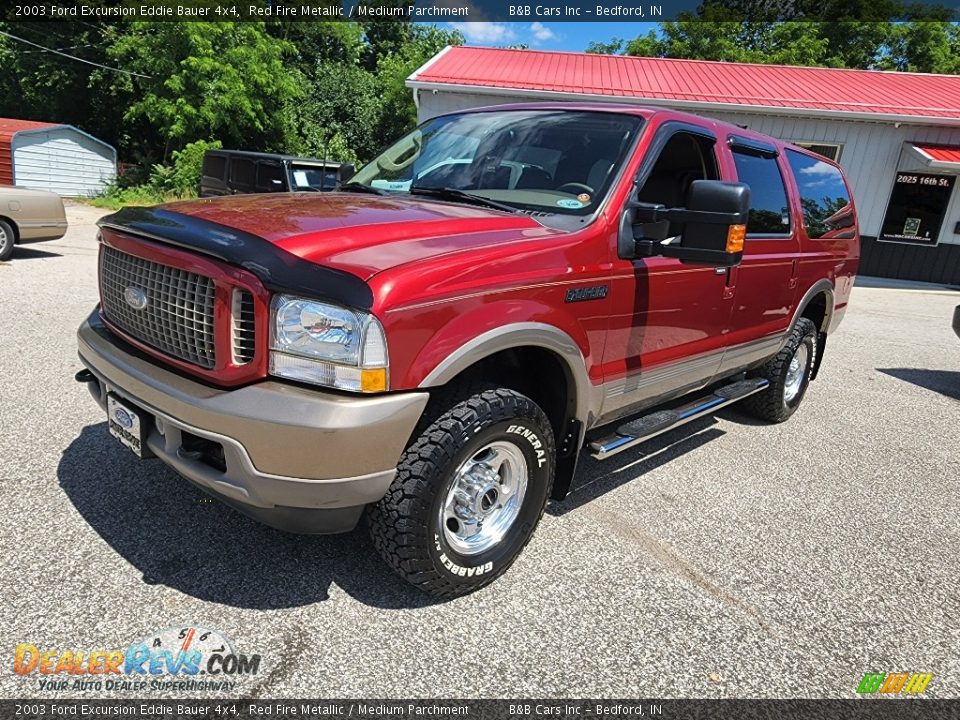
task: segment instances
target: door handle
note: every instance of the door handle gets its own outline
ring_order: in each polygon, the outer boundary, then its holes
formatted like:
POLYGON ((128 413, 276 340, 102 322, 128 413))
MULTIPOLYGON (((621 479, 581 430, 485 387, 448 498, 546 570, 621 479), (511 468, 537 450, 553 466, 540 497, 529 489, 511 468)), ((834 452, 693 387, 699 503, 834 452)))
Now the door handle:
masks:
POLYGON ((723 300, 729 300, 734 297, 736 281, 737 281, 737 266, 729 267, 716 267, 715 270, 716 275, 726 275, 726 278, 722 296, 723 300))

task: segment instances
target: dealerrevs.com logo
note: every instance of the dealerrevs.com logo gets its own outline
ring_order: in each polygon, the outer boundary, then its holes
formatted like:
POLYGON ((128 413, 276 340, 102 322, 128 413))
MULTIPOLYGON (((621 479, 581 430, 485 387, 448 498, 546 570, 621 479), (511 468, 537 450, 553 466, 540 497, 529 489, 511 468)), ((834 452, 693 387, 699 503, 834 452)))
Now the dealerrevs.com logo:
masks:
POLYGON ((29 643, 18 644, 15 649, 13 670, 17 675, 36 678, 40 689, 50 691, 143 691, 147 690, 218 691, 230 692, 237 688, 238 680, 259 673, 261 660, 260 654, 248 655, 236 652, 232 641, 224 633, 195 626, 187 626, 167 629, 150 635, 124 648, 108 650, 102 649, 45 648, 29 643))

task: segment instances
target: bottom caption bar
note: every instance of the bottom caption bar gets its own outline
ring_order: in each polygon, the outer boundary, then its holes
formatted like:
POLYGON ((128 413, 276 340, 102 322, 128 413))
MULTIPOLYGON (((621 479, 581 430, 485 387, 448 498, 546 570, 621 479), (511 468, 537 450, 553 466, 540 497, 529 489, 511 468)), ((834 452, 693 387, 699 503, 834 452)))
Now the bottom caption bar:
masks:
POLYGON ((467 718, 501 720, 536 718, 567 720, 578 718, 607 718, 614 720, 646 718, 657 719, 713 718, 737 720, 755 718, 839 719, 908 718, 960 718, 960 700, 891 699, 887 700, 790 700, 786 699, 742 700, 309 700, 118 700, 0 700, 0 718, 21 718, 25 720, 45 720, 59 718, 124 718, 141 719, 190 718, 207 719, 230 718, 351 718, 377 720, 399 720, 423 718, 467 718))

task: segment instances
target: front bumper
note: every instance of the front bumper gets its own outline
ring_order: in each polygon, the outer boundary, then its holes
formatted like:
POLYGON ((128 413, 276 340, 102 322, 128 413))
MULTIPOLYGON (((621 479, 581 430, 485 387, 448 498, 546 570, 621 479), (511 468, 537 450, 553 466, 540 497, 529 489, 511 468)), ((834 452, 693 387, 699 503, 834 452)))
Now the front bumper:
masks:
POLYGON ((78 348, 81 361, 94 377, 88 384, 95 399, 105 408, 108 391, 149 414, 146 444, 149 450, 184 477, 241 511, 269 525, 293 532, 326 533, 350 531, 356 524, 365 506, 381 499, 395 476, 397 463, 427 403, 428 393, 409 392, 367 397, 353 397, 269 380, 233 390, 216 389, 167 369, 109 332, 95 310, 78 330, 78 348), (197 437, 223 447, 221 467, 192 451, 197 437))

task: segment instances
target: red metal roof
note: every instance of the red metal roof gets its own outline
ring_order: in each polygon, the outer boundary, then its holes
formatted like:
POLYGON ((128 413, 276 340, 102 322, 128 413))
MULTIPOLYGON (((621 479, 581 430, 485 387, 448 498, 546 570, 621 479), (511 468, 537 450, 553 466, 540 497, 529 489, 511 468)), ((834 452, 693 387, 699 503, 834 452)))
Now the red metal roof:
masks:
POLYGON ((16 119, 0 118, 0 185, 13 185, 12 151, 11 147, 13 136, 22 131, 46 128, 59 127, 61 124, 16 119))
POLYGON ((941 162, 960 163, 960 146, 929 145, 914 143, 914 147, 932 159, 930 160, 941 162))
POLYGON ((809 114, 875 115, 915 121, 920 118, 947 119, 960 124, 960 76, 734 63, 557 52, 467 47, 449 47, 409 78, 413 87, 419 83, 508 89, 533 96, 548 97, 549 93, 610 98, 633 98, 680 107, 728 105, 729 109, 781 108, 809 114))

